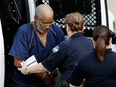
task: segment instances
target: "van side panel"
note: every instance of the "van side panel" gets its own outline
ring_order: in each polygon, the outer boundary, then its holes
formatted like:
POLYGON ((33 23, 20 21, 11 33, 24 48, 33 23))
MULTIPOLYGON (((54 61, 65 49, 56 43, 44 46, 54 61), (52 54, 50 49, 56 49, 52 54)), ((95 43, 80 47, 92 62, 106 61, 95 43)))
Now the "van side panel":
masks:
POLYGON ((4 56, 5 58, 4 53, 4 44, 2 31, 1 20, 0 21, 0 87, 4 87, 4 83, 5 71, 5 61, 4 56))

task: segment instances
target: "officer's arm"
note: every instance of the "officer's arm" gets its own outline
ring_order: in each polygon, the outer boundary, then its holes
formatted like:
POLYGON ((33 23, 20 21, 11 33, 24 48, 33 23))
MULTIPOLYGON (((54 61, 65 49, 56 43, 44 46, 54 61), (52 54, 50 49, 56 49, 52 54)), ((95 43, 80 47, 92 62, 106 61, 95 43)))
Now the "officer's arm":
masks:
POLYGON ((27 71, 30 73, 41 73, 49 71, 41 64, 43 63, 39 63, 35 65, 27 68, 27 71))
POLYGON ((69 83, 70 87, 86 87, 82 85, 78 86, 75 86, 71 84, 70 85, 69 83))
POLYGON ((22 61, 23 66, 20 68, 17 69, 21 71, 21 73, 25 74, 25 69, 27 68, 27 72, 30 73, 41 73, 49 71, 40 63, 39 62, 38 64, 28 67, 28 69, 25 63, 23 62, 22 61))
POLYGON ((78 87, 80 86, 75 86, 71 84, 70 85, 69 83, 70 87, 78 87))
POLYGON ((21 64, 20 63, 24 60, 19 59, 15 57, 14 58, 14 64, 17 68, 21 68, 21 64))
POLYGON ((70 87, 85 87, 85 79, 84 79, 80 86, 75 86, 71 84, 70 85, 69 83, 70 87))

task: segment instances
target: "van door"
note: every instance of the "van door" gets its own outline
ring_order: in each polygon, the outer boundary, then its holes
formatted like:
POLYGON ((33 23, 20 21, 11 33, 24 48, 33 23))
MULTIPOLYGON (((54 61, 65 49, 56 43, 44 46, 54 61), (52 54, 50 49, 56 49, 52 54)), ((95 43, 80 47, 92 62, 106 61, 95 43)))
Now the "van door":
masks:
POLYGON ((2 62, 0 66, 0 72, 1 70, 0 77, 0 87, 12 87, 12 82, 13 82, 8 76, 9 71, 10 73, 11 68, 15 67, 14 66, 13 61, 13 57, 9 56, 8 54, 10 49, 12 45, 13 38, 19 26, 21 26, 23 24, 30 22, 31 18, 30 17, 29 9, 28 0, 0 0, 0 21, 1 19, 0 24, 1 24, 0 29, 0 40, 1 44, 3 42, 1 36, 3 36, 4 44, 2 45, 0 45, 0 51, 1 49, 5 52, 4 53, 0 53, 0 62, 2 62), (2 55, 3 54, 5 55, 2 55), (5 72, 2 72, 3 71, 5 72))

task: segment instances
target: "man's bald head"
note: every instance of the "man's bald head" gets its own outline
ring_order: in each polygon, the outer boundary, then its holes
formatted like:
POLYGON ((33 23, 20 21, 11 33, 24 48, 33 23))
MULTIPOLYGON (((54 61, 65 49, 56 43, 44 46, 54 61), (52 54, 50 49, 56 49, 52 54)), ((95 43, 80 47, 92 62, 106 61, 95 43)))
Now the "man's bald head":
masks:
POLYGON ((39 19, 41 19, 43 15, 47 17, 49 17, 53 16, 53 12, 52 8, 48 5, 44 4, 42 4, 38 6, 35 11, 36 15, 38 15, 39 19))

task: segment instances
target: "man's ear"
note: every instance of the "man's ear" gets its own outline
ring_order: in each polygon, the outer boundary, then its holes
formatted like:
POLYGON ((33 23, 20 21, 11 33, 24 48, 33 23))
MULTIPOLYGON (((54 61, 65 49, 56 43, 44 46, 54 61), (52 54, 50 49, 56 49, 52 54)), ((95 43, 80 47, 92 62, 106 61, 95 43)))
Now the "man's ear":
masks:
POLYGON ((94 39, 92 39, 93 43, 94 46, 95 44, 95 43, 94 39))
POLYGON ((37 18, 38 19, 36 15, 34 15, 34 21, 37 22, 37 18))

